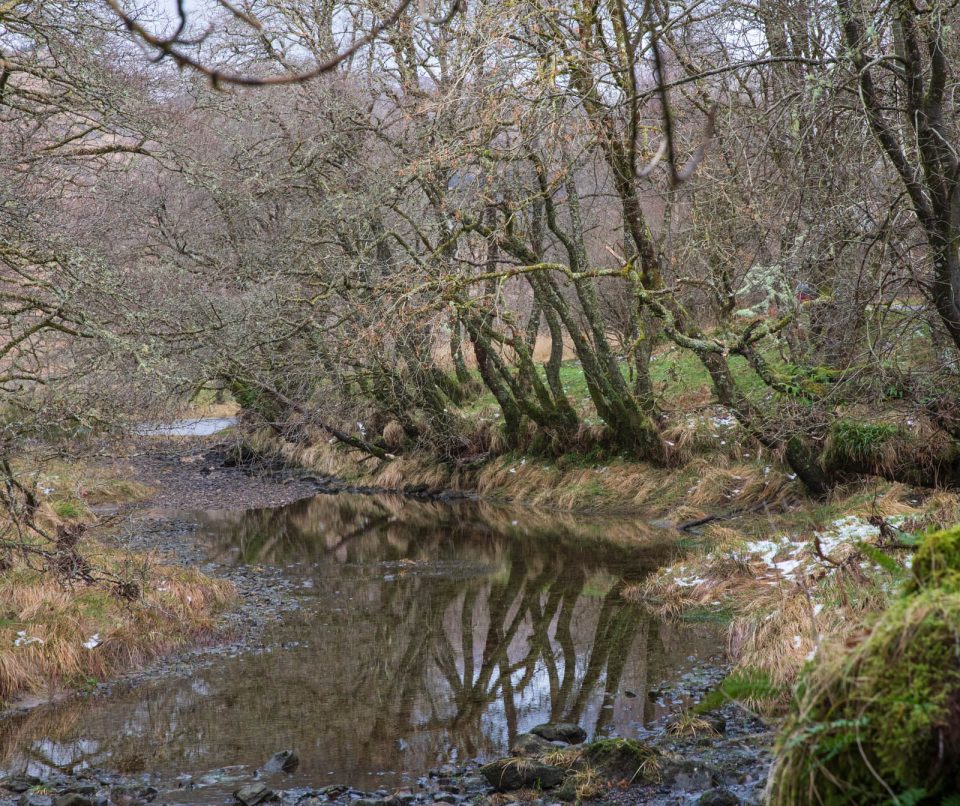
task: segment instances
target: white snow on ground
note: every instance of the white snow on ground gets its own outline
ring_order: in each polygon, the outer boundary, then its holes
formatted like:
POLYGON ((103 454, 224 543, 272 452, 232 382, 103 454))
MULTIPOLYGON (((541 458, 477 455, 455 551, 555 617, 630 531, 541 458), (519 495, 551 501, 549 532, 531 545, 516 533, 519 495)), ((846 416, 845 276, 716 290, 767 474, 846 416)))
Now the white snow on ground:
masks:
MULTIPOLYGON (((812 537, 786 534, 772 538, 751 540, 734 549, 733 553, 749 563, 760 578, 769 577, 771 584, 775 584, 776 580, 798 581, 814 570, 824 568, 827 564, 817 556, 812 537)), ((836 562, 840 561, 861 542, 871 542, 879 536, 879 529, 860 516, 850 515, 834 521, 813 535, 819 539, 822 552, 836 562)), ((709 582, 693 568, 681 563, 663 571, 679 588, 692 588, 709 582)), ((707 555, 707 562, 721 559, 731 553, 729 548, 715 550, 707 555)), ((903 523, 905 516, 894 516, 886 519, 889 524, 896 527, 903 523)), ((911 557, 901 559, 905 566, 909 568, 911 557)))

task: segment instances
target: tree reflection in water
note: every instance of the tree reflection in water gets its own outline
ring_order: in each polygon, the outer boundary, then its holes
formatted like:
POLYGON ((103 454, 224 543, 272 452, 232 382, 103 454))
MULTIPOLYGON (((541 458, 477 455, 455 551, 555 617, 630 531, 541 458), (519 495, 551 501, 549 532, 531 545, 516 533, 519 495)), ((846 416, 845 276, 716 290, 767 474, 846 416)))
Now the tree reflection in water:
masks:
POLYGON ((360 786, 392 781, 400 772, 418 774, 453 755, 488 757, 504 751, 516 735, 543 720, 579 722, 592 734, 630 734, 657 714, 645 694, 651 685, 690 666, 689 656, 707 656, 719 647, 712 628, 665 624, 618 596, 622 583, 637 581, 676 552, 674 537, 634 522, 535 515, 474 504, 452 506, 405 501, 399 498, 339 496, 310 499, 281 509, 205 515, 211 558, 224 563, 282 565, 301 586, 301 610, 269 630, 270 652, 222 658, 186 679, 157 681, 109 697, 52 706, 0 725, 4 767, 17 770, 73 769, 78 765, 199 773, 229 764, 256 766, 279 748, 296 747, 302 759, 295 780, 315 784, 341 780, 360 786))

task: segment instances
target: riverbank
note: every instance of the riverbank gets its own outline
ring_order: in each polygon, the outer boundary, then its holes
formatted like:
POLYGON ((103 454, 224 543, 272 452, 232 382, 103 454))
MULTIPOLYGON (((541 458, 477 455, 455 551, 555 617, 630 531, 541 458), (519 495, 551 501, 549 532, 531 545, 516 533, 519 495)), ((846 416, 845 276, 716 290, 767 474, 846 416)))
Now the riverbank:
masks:
MULTIPOLYGON (((87 716, 70 718, 67 724, 88 724, 103 706, 98 704, 102 695, 135 696, 178 678, 193 686, 204 668, 214 672, 231 658, 282 657, 298 644, 277 634, 276 625, 316 616, 300 614, 306 583, 279 557, 265 563, 271 554, 255 554, 245 563, 235 563, 229 550, 215 561, 197 538, 197 520, 183 514, 200 500, 204 509, 225 507, 235 512, 248 506, 285 503, 317 491, 316 482, 277 472, 252 477, 231 464, 214 442, 188 449, 100 462, 96 472, 122 477, 158 492, 118 506, 100 502, 92 508, 102 514, 108 510, 123 519, 101 536, 112 550, 162 555, 164 562, 186 565, 211 578, 229 582, 235 590, 236 605, 220 615, 216 642, 179 652, 88 689, 76 704, 87 716)), ((208 786, 240 788, 263 782, 285 802, 299 802, 307 798, 344 803, 360 796, 380 802, 409 802, 405 790, 418 802, 453 802, 480 795, 502 802, 487 784, 477 789, 478 764, 462 763, 422 782, 411 780, 408 787, 362 790, 343 785, 301 786, 257 777, 255 765, 247 764, 242 772, 214 768, 177 780, 152 772, 150 760, 127 759, 122 764, 144 770, 133 775, 119 768, 93 766, 79 774, 45 774, 40 781, 12 778, 7 783, 38 799, 77 793, 93 802, 112 796, 115 789, 132 802, 147 800, 182 785, 184 800, 192 800, 208 786)), ((551 519, 533 512, 502 510, 476 502, 467 506, 484 515, 478 536, 506 534, 504 548, 548 541, 553 556, 562 546, 579 560, 559 564, 557 568, 577 569, 596 550, 584 554, 595 539, 626 556, 655 564, 670 540, 632 518, 618 521, 567 516, 551 519)), ((464 521, 453 512, 436 521, 447 508, 445 504, 385 496, 383 517, 375 509, 358 517, 357 525, 382 523, 391 544, 408 539, 396 533, 400 524, 410 536, 431 532, 448 536, 463 528, 464 521)), ((673 713, 700 698, 723 674, 722 665, 714 661, 681 681, 660 680, 647 691, 638 685, 639 701, 654 696, 662 713, 673 713)), ((709 776, 680 779, 688 799, 725 781, 738 786, 744 778, 756 785, 765 762, 761 746, 731 765, 711 764, 709 776)), ((32 710, 25 720, 3 721, 6 748, 37 731, 56 742, 67 712, 60 705, 32 710)), ((701 749, 726 758, 725 743, 739 744, 752 731, 740 726, 746 715, 731 715, 725 720, 731 729, 708 747, 693 740, 685 754, 692 758, 701 749)), ((310 519, 318 518, 333 535, 353 535, 350 520, 339 523, 330 516, 343 510, 351 496, 330 496, 317 501, 324 504, 310 519)), ((675 782, 643 783, 645 795, 628 779, 609 782, 622 802, 638 802, 675 788, 675 782)), ((592 602, 616 579, 605 575, 581 582, 585 604, 592 602)), ((668 732, 664 716, 649 725, 651 737, 676 746, 685 740, 668 732)), ((384 579, 395 574, 416 576, 417 564, 390 560, 384 579)), ((290 527, 264 521, 264 528, 291 539, 290 527)), ((643 623, 625 613, 617 621, 634 631, 643 623)), ((620 600, 615 589, 602 595, 605 609, 620 600)), ((300 524, 313 508, 307 507, 290 522, 300 524)), ((422 557, 435 557, 441 544, 432 545, 422 557)), ((519 797, 537 800, 538 793, 522 792, 519 797)), ((538 598, 543 583, 531 581, 538 598)), ((488 567, 483 562, 464 579, 488 567)), ((597 623, 597 641, 605 634, 597 623)), ((679 645, 677 651, 689 654, 690 649, 679 645)), ((256 526, 251 539, 263 532, 256 526)), ((12 790, 10 800, 23 794, 12 790)), ((424 570, 426 580, 436 572, 424 570)))
POLYGON ((444 464, 427 455, 409 454, 384 461, 340 445, 320 433, 309 433, 297 442, 284 441, 272 428, 244 429, 237 435, 236 455, 248 461, 279 462, 353 485, 421 494, 462 494, 505 503, 567 511, 642 515, 646 518, 669 517, 675 524, 723 512, 785 511, 809 498, 797 478, 760 446, 743 447, 744 437, 735 421, 718 410, 690 416, 690 424, 677 430, 673 445, 675 465, 666 469, 597 450, 587 453, 570 453, 556 458, 508 453, 457 464, 444 464))
MULTIPOLYGON (((363 485, 269 465, 252 474, 240 468, 228 442, 210 440, 170 444, 97 463, 90 476, 118 479, 150 493, 113 505, 92 491, 96 504, 75 506, 121 518, 100 535, 109 550, 151 556, 232 586, 235 600, 218 614, 216 638, 86 688, 95 695, 115 695, 179 678, 189 682, 203 669, 219 669, 227 659, 287 652, 299 642, 277 637, 275 625, 307 617, 301 610, 308 579, 300 581, 281 547, 293 539, 311 546, 322 533, 337 536, 331 551, 372 529, 386 529, 392 545, 407 546, 403 530, 418 535, 437 528, 446 535, 457 535, 463 524, 429 488, 411 491, 413 498, 372 496, 379 503, 353 521, 343 518, 349 495, 325 497, 331 506, 305 506, 288 525, 273 521, 268 509, 252 521, 242 548, 244 562, 234 562, 231 550, 215 561, 197 538, 199 520, 185 514, 193 509, 236 511, 291 503, 319 492, 370 491, 363 485), (271 548, 272 534, 284 537, 271 548), (309 524, 323 524, 315 534, 309 524)), ((864 597, 861 576, 877 589, 890 588, 882 563, 866 574, 864 556, 848 564, 851 582, 838 587, 831 562, 803 550, 818 533, 824 556, 841 565, 840 543, 876 542, 870 517, 882 517, 898 530, 919 529, 956 515, 954 498, 888 486, 871 490, 861 486, 834 501, 772 517, 742 516, 732 523, 717 521, 695 526, 671 559, 654 561, 659 570, 605 596, 626 594, 668 624, 727 623, 750 639, 729 646, 741 672, 771 663, 766 675, 779 685, 763 707, 775 706, 810 652, 809 642, 831 638, 832 624, 857 624, 885 599, 864 597), (849 612, 804 582, 826 564, 822 591, 848 597, 849 612), (816 611, 806 627, 806 610, 797 610, 806 601, 816 611)), ((750 700, 757 692, 723 683, 732 667, 719 657, 676 681, 661 680, 628 695, 655 699, 663 715, 630 733, 663 754, 669 775, 640 780, 627 776, 602 779, 585 767, 571 768, 583 793, 594 791, 619 803, 703 802, 757 802, 769 767, 773 731, 740 706, 720 699, 702 714, 696 705, 719 690, 750 700)), ((450 764, 437 774, 399 787, 349 788, 357 781, 308 786, 302 781, 258 776, 254 763, 240 770, 213 768, 183 776, 179 783, 143 764, 136 777, 110 767, 33 783, 29 790, 51 788, 63 795, 78 786, 95 800, 120 789, 136 802, 181 787, 187 801, 195 790, 254 787, 249 796, 277 797, 286 803, 345 803, 359 799, 385 804, 447 802, 483 797, 500 804, 505 797, 478 783, 479 763, 450 764)), ((598 540, 638 557, 680 542, 675 531, 655 529, 634 517, 616 518, 510 509, 477 501, 468 506, 482 515, 485 530, 510 536, 510 544, 549 539, 552 549, 578 552, 578 541, 598 540)), ((404 559, 386 564, 383 579, 417 573, 417 564, 404 559)), ((509 797, 547 803, 557 796, 520 789, 509 797)), ((435 558, 442 544, 431 545, 422 556, 435 558)), ((35 720, 47 719, 41 708, 35 720)))

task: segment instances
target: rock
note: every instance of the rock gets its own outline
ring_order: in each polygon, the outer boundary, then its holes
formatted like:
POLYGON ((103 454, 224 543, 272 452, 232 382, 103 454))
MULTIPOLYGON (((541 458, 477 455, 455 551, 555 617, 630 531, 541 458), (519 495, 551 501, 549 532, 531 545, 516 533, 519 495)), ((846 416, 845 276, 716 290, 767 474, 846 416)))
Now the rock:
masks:
POLYGON ((276 799, 277 795, 263 783, 253 783, 240 788, 234 794, 235 799, 244 806, 257 806, 257 804, 264 803, 276 799))
POLYGON ((724 788, 717 788, 706 792, 697 801, 698 806, 739 806, 742 800, 729 790, 724 788))
POLYGON ((61 795, 54 799, 53 806, 93 806, 93 801, 89 798, 75 792, 61 795))
POLYGON ((97 784, 92 781, 77 781, 66 787, 65 792, 68 793, 75 793, 81 795, 92 795, 96 793, 97 789, 97 784))
POLYGON ((659 778, 659 751, 647 744, 634 739, 617 739, 597 739, 584 747, 583 754, 589 763, 609 778, 624 779, 634 782, 652 782, 659 778))
POLYGON ((49 795, 36 793, 25 791, 21 795, 18 801, 19 806, 52 806, 52 797, 49 795))
POLYGON ((37 786, 42 783, 41 779, 32 775, 18 775, 3 781, 3 786, 7 789, 13 792, 18 793, 24 792, 37 786))
POLYGON ((545 753, 556 749, 556 746, 546 739, 533 733, 525 733, 517 736, 513 744, 510 749, 511 754, 515 756, 530 757, 542 756, 545 753))
POLYGON ((336 799, 348 790, 350 788, 343 784, 329 784, 318 790, 318 793, 330 799, 336 799))
POLYGON ((710 724, 711 728, 718 734, 724 734, 726 731, 726 719, 721 714, 714 712, 703 714, 702 718, 710 724))
POLYGON ((116 806, 130 806, 138 801, 134 788, 126 785, 116 785, 111 788, 110 793, 110 802, 116 806))
POLYGON ((380 806, 389 801, 373 798, 359 798, 351 801, 351 806, 380 806))
POLYGON ((482 767, 481 772, 493 788, 503 791, 507 791, 529 787, 536 787, 542 789, 550 789, 561 784, 565 776, 565 771, 561 768, 528 759, 518 758, 506 758, 493 762, 482 767))
POLYGON ((564 742, 568 744, 578 744, 586 741, 586 733, 584 729, 573 723, 545 723, 532 728, 529 732, 551 742, 556 741, 564 742))
POLYGON ((448 792, 439 792, 434 795, 433 801, 437 803, 456 804, 460 803, 464 799, 462 796, 448 792))
POLYGON ((273 774, 281 772, 291 773, 298 767, 300 760, 296 752, 292 750, 284 750, 274 754, 263 766, 262 771, 268 774, 273 774))
POLYGON ((463 790, 469 795, 479 794, 489 789, 489 785, 487 779, 481 775, 470 775, 462 778, 460 783, 463 790))

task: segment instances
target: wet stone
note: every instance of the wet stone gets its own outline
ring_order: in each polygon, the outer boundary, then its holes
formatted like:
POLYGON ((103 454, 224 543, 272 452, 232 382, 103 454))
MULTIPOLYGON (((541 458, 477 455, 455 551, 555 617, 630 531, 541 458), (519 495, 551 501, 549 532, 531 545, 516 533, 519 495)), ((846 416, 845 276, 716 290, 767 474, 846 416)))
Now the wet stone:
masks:
POLYGON ((661 772, 662 781, 684 791, 693 792, 710 788, 715 784, 716 772, 713 768, 700 762, 681 758, 665 758, 662 763, 661 772))
POLYGON ((531 733, 525 733, 517 736, 513 744, 510 749, 511 754, 515 756, 530 757, 539 756, 556 749, 554 744, 541 736, 531 733))
POLYGON ((723 788, 718 788, 705 792, 697 801, 698 806, 739 806, 741 800, 734 793, 727 789, 723 788))
POLYGON ((558 741, 570 744, 578 744, 584 742, 587 737, 586 731, 581 727, 574 723, 545 723, 532 728, 529 732, 542 738, 550 742, 558 741))
POLYGON ((262 783, 253 783, 238 789, 234 794, 235 799, 244 806, 254 806, 276 799, 275 793, 262 783))
POLYGON ((70 784, 65 788, 65 792, 68 793, 82 795, 92 795, 96 792, 98 788, 96 783, 92 781, 77 781, 70 784))
POLYGON ((76 792, 72 792, 61 795, 54 799, 53 806, 93 806, 93 801, 89 798, 76 792))
POLYGON ((272 774, 283 772, 291 773, 299 766, 300 760, 296 752, 292 750, 283 750, 273 755, 264 765, 262 769, 263 773, 272 774))
POLYGON ((565 776, 565 771, 558 767, 527 759, 508 758, 493 762, 482 767, 481 771, 491 786, 501 791, 509 791, 529 787, 538 787, 542 789, 550 789, 561 784, 565 776))
POLYGON ((3 782, 3 786, 10 791, 18 793, 26 791, 41 784, 41 779, 35 776, 29 775, 13 776, 3 782))
POLYGON ((23 792, 18 801, 19 806, 52 806, 53 800, 50 795, 28 792, 23 792))

